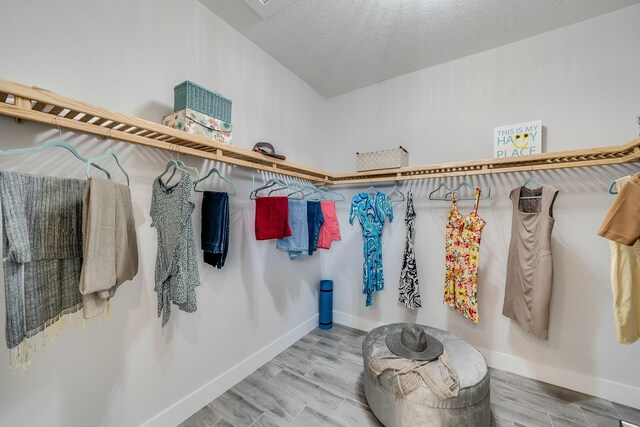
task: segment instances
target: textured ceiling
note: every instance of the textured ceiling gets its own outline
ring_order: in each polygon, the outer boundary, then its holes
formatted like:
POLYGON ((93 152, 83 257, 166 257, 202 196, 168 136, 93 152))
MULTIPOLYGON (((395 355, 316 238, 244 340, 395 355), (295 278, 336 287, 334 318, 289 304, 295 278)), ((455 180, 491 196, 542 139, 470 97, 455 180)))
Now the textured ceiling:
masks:
POLYGON ((268 16, 265 20, 250 7, 246 0, 199 0, 206 6, 224 19, 326 97, 332 97, 400 75, 510 43, 571 24, 640 2, 640 0, 378 0, 298 0, 271 15, 268 11, 261 15, 268 16))

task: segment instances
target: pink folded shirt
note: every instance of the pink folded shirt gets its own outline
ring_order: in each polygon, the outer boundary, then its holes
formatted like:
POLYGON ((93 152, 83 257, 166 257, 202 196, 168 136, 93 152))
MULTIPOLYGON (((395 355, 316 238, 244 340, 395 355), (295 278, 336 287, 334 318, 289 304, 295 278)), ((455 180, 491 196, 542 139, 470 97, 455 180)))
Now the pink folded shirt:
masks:
POLYGON ((321 208, 324 219, 324 222, 320 230, 318 242, 318 248, 327 249, 331 248, 332 241, 340 241, 341 239, 340 230, 335 207, 335 201, 320 201, 321 208))

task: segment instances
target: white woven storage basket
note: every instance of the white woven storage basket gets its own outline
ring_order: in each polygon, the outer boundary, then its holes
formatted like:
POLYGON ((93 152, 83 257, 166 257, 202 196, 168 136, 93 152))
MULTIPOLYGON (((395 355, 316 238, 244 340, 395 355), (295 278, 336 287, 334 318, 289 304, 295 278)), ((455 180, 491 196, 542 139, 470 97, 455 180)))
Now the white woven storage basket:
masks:
POLYGON ((399 148, 365 153, 357 153, 356 166, 357 171, 367 171, 385 169, 393 169, 408 166, 409 164, 409 155, 406 149, 400 146, 399 148))

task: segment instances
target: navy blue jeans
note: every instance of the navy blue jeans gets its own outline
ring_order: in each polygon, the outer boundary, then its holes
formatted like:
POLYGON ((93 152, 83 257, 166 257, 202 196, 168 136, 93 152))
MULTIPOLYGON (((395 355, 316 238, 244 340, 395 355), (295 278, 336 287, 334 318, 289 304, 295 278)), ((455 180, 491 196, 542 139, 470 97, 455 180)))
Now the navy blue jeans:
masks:
POLYGON ((309 234, 309 248, 308 252, 310 256, 317 250, 318 246, 318 241, 321 227, 324 222, 324 217, 322 213, 321 206, 319 201, 307 201, 307 215, 309 234))
POLYGON ((224 266, 229 248, 229 198, 227 193, 221 192, 204 191, 201 214, 202 221, 201 236, 201 246, 204 253, 204 262, 220 269, 224 266))

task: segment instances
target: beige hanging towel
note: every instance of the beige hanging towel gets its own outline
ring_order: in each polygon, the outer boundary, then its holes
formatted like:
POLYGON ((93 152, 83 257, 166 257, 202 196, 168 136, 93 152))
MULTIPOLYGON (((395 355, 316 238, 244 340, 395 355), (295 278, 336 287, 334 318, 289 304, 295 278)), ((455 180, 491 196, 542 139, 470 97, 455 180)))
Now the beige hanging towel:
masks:
POLYGON ((104 312, 108 300, 113 297, 118 286, 127 280, 131 280, 138 272, 138 248, 129 187, 125 185, 99 178, 91 178, 86 185, 83 197, 83 262, 80 280, 80 292, 83 296, 83 311, 85 319, 96 317, 104 312))
POLYGON ((549 316, 553 277, 553 266, 551 248, 551 235, 554 223, 553 206, 559 191, 552 187, 545 186, 535 189, 519 187, 511 191, 511 197, 513 208, 511 239, 508 258, 503 315, 514 320, 526 331, 541 340, 548 340, 549 316), (534 199, 522 199, 522 197, 541 197, 534 199))
POLYGON ((640 338, 640 241, 637 236, 638 218, 638 212, 640 208, 640 173, 633 178, 628 176, 615 181, 619 193, 598 233, 609 240, 611 255, 611 283, 614 307, 614 315, 618 342, 624 344, 632 344, 640 338), (633 242, 633 246, 625 245, 633 242), (630 182, 635 179, 634 183, 630 182))
POLYGON ((638 212, 640 205, 640 173, 632 176, 623 186, 610 209, 598 233, 601 236, 624 245, 633 246, 640 238, 640 221, 638 221, 638 212))

